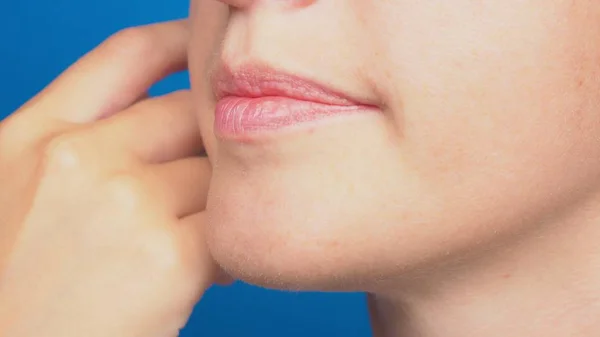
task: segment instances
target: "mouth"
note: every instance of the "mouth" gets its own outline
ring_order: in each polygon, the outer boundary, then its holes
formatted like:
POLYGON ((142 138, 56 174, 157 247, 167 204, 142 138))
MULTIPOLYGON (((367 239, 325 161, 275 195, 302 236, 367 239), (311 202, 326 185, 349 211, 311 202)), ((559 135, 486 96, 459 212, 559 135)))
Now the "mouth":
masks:
POLYGON ((249 64, 233 69, 223 64, 213 76, 213 89, 217 99, 214 129, 216 136, 220 139, 247 142, 281 134, 313 129, 332 121, 373 112, 378 110, 375 106, 362 102, 310 80, 291 74, 274 70, 265 66, 249 64))

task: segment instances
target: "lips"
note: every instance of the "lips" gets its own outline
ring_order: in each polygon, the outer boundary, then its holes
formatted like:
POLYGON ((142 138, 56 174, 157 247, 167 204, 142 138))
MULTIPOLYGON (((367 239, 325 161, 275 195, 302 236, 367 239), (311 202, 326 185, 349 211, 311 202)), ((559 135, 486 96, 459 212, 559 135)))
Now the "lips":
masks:
POLYGON ((214 91, 217 98, 214 129, 217 137, 236 140, 247 140, 273 134, 289 132, 296 130, 316 127, 333 118, 355 115, 359 113, 372 112, 374 107, 361 103, 335 91, 313 82, 294 75, 276 71, 266 67, 246 66, 233 70, 227 67, 220 68, 213 78, 214 91))

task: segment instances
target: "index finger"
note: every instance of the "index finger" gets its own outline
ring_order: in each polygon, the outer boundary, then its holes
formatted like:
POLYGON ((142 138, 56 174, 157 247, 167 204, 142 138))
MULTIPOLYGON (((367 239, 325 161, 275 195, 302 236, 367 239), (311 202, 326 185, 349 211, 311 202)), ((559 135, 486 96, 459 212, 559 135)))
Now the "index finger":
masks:
POLYGON ((187 50, 189 31, 186 20, 175 21, 126 29, 114 35, 69 68, 20 110, 24 113, 30 113, 42 118, 48 118, 69 123, 88 123, 115 113, 127 107, 144 95, 151 85, 168 75, 186 68, 187 50))

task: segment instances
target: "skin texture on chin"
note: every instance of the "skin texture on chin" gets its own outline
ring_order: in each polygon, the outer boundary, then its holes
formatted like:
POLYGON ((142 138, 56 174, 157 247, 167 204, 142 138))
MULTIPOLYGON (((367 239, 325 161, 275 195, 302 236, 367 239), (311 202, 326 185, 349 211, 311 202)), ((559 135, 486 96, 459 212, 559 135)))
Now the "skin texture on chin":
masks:
MULTIPOLYGON (((482 260, 493 266, 508 255, 502 252, 513 250, 562 230, 560 225, 578 217, 580 209, 598 198, 600 175, 600 3, 596 1, 529 0, 485 1, 461 0, 412 1, 323 0, 293 11, 277 2, 262 1, 232 12, 218 56, 212 61, 238 66, 252 61, 320 82, 349 94, 377 103, 382 113, 348 120, 255 146, 219 140, 213 134, 213 113, 199 113, 199 121, 214 171, 208 201, 210 249, 216 260, 232 275, 263 286, 290 289, 357 290, 381 293, 423 291, 480 270, 482 260)), ((192 85, 197 97, 207 97, 207 74, 194 71, 195 55, 206 37, 194 30, 190 55, 192 85)), ((192 4, 192 22, 201 18, 201 11, 192 4)))

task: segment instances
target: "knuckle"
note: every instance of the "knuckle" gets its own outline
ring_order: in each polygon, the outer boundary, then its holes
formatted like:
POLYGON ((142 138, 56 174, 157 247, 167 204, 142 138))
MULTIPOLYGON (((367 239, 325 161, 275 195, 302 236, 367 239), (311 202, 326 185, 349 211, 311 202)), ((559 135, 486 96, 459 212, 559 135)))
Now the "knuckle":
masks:
POLYGON ((134 215, 143 212, 148 212, 149 210, 143 208, 148 208, 148 201, 151 194, 148 187, 146 185, 141 179, 131 174, 123 173, 114 175, 103 185, 109 201, 123 212, 134 215))
POLYGON ((52 170, 71 171, 76 170, 80 171, 86 161, 85 158, 87 152, 79 138, 67 134, 63 134, 55 137, 47 141, 44 145, 42 151, 42 165, 45 169, 52 170))
POLYGON ((146 243, 143 250, 144 255, 144 259, 154 267, 156 272, 162 275, 183 275, 188 269, 185 262, 186 260, 184 256, 183 251, 175 234, 171 231, 165 228, 151 230, 153 232, 145 239, 146 243))

